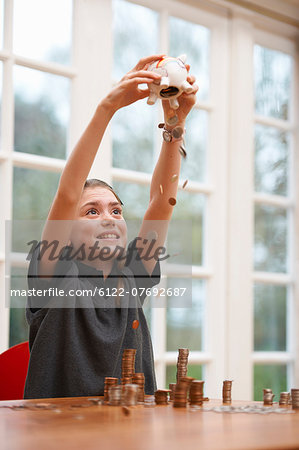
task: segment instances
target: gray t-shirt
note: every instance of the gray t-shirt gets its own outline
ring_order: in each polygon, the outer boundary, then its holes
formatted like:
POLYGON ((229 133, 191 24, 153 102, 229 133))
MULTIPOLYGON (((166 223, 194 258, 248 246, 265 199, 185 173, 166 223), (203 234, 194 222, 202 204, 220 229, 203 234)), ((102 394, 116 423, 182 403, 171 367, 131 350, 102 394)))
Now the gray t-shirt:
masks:
MULTIPOLYGON (((98 296, 71 297, 72 307, 48 307, 53 298, 44 298, 45 306, 37 309, 28 296, 26 317, 30 327, 29 336, 30 358, 24 393, 24 398, 42 398, 80 396, 103 395, 105 376, 121 378, 121 365, 122 355, 125 348, 136 348, 135 372, 143 372, 145 376, 145 394, 153 394, 156 389, 153 352, 150 334, 142 308, 146 295, 135 296, 137 288, 150 288, 160 282, 160 265, 158 260, 150 277, 138 255, 135 238, 129 245, 126 263, 120 273, 115 263, 110 274, 105 281, 101 272, 75 260, 64 263, 64 274, 55 279, 57 288, 63 287, 65 293, 72 289, 81 291, 92 287, 113 289, 117 286, 119 275, 122 275, 124 297, 119 297, 123 307, 110 307, 115 298, 98 296), (135 330, 132 325, 137 320, 140 324, 135 330)), ((28 271, 28 281, 29 289, 45 289, 50 284, 38 276, 38 257, 39 253, 38 249, 33 252, 28 271)), ((55 298, 56 305, 65 299, 55 298)))

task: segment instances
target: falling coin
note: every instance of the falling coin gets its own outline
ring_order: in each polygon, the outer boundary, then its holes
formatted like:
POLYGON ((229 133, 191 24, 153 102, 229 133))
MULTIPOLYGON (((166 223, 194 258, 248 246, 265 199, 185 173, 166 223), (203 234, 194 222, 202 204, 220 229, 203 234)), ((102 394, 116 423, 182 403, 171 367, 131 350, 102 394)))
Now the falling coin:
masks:
POLYGON ((186 151, 183 146, 180 146, 179 151, 182 157, 185 158, 187 157, 187 155, 186 151))
POLYGON ((178 121, 178 117, 175 113, 173 116, 167 118, 167 121, 166 121, 168 125, 175 125, 178 121))
POLYGON ((176 199, 172 197, 168 199, 168 201, 171 206, 174 206, 176 203, 176 199))
POLYGON ((152 230, 147 233, 146 238, 150 241, 157 240, 158 236, 157 232, 153 230, 152 230))
POLYGON ((178 179, 178 175, 176 174, 174 174, 171 178, 171 182, 173 183, 174 182, 178 179))
POLYGON ((126 416, 130 415, 130 409, 128 407, 124 406, 122 406, 122 411, 126 416))
POLYGON ((183 190, 185 188, 188 182, 188 180, 185 180, 185 181, 182 186, 183 190))
POLYGON ((160 193, 163 194, 163 187, 160 183, 160 193))
POLYGON ((135 329, 137 329, 139 326, 139 321, 138 320, 134 320, 132 324, 132 328, 135 329))

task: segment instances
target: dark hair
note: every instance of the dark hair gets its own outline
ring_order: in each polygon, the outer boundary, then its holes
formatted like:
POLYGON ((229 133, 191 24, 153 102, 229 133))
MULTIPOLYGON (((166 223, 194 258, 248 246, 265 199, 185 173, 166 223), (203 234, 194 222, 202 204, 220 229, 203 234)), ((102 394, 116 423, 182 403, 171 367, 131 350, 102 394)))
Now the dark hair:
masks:
POLYGON ((111 191, 120 203, 122 206, 123 204, 123 203, 112 187, 109 184, 102 180, 96 179, 87 179, 85 182, 83 189, 96 187, 97 186, 104 188, 105 188, 111 191))

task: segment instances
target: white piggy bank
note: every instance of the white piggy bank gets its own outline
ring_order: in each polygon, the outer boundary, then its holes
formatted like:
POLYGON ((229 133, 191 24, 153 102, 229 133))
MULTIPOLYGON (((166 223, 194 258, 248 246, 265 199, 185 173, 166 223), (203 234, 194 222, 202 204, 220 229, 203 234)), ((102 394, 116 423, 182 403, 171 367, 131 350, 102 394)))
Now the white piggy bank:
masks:
POLYGON ((150 105, 154 104, 158 98, 163 99, 168 99, 171 107, 176 110, 179 106, 177 99, 183 92, 190 93, 194 90, 187 80, 188 71, 185 65, 186 55, 182 55, 176 58, 172 57, 164 57, 149 66, 147 70, 155 72, 161 75, 161 79, 158 83, 154 82, 149 85, 150 94, 148 98, 147 103, 150 105))

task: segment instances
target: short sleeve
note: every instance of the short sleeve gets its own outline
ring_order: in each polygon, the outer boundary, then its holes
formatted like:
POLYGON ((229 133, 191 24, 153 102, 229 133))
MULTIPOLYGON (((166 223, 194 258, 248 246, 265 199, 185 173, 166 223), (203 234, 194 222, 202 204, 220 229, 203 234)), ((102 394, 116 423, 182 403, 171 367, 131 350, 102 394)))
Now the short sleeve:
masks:
MULTIPOLYGON (((137 289, 148 289, 160 283, 161 276, 160 267, 160 262, 158 259, 151 276, 147 271, 139 255, 136 245, 137 238, 129 243, 128 247, 126 264, 125 265, 130 268, 130 269, 134 275, 134 277, 137 289)), ((146 297, 145 291, 140 297, 141 302, 143 303, 146 297)))

